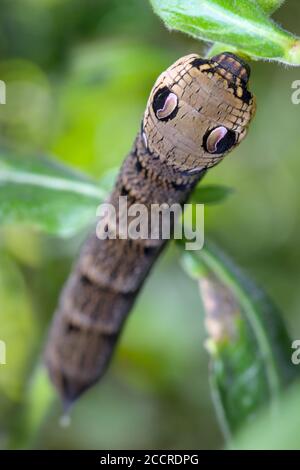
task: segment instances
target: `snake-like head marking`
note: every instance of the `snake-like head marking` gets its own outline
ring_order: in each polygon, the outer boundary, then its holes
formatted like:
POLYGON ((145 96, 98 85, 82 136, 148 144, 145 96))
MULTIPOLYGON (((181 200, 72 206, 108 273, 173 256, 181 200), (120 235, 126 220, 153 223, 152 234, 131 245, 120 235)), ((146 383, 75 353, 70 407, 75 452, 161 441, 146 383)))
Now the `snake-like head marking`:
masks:
POLYGON ((255 112, 255 99, 248 89, 248 85, 250 74, 250 67, 240 58, 230 53, 225 52, 210 59, 202 59, 196 54, 186 56, 178 60, 161 75, 156 82, 151 92, 143 121, 144 142, 146 142, 149 152, 154 154, 167 165, 180 172, 194 174, 219 163, 226 154, 235 147, 245 138, 249 124, 255 112))

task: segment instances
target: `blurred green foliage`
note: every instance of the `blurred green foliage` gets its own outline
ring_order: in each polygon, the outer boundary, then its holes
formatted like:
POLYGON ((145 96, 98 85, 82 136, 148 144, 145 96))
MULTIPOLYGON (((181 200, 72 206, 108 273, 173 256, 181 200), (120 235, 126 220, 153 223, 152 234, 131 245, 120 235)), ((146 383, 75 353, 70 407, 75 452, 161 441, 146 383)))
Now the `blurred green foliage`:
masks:
MULTIPOLYGON (((0 296, 0 338, 7 341, 8 364, 0 367, 0 445, 49 448, 217 448, 224 444, 212 407, 209 389, 207 367, 208 356, 204 348, 203 313, 196 286, 190 283, 178 267, 177 258, 173 247, 163 256, 145 288, 129 320, 111 368, 103 381, 80 400, 73 411, 71 427, 64 429, 59 426, 60 406, 57 400, 50 409, 46 387, 39 380, 33 389, 37 409, 31 414, 30 376, 35 370, 60 289, 84 234, 65 241, 52 236, 42 237, 24 225, 1 229, 0 296), (34 439, 29 430, 39 428, 41 415, 46 417, 34 439)), ((53 153, 63 161, 99 180, 108 169, 118 166, 131 146, 139 125, 149 91, 158 74, 180 55, 196 52, 205 54, 207 46, 177 33, 168 33, 145 0, 0 0, 0 79, 7 81, 7 104, 0 107, 0 143, 28 164, 28 156, 53 153)), ((226 163, 212 170, 204 184, 222 184, 236 191, 221 204, 206 207, 206 236, 213 238, 261 283, 282 309, 293 338, 300 338, 299 297, 300 251, 298 240, 300 228, 300 190, 298 185, 300 136, 298 130, 300 108, 291 103, 291 82, 299 78, 299 71, 262 63, 252 65, 252 88, 257 96, 258 112, 248 138, 226 163)), ((290 0, 275 18, 291 31, 297 31, 300 6, 298 0, 290 0)), ((287 414, 279 417, 287 435, 295 429, 297 417, 288 404, 287 414)), ((257 434, 266 435, 263 417, 262 422, 246 441, 241 438, 239 446, 259 445, 257 434)), ((275 438, 288 447, 288 439, 281 438, 278 424, 275 438)), ((293 448, 300 448, 298 436, 293 435, 293 448)), ((300 403, 295 393, 292 402, 295 409, 300 403)))

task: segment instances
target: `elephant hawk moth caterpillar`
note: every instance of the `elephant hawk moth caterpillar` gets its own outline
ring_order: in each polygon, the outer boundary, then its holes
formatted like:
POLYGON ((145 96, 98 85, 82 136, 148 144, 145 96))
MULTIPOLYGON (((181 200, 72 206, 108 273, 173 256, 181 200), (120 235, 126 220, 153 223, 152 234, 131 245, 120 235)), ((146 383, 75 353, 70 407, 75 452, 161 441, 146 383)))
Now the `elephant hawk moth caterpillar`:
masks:
MULTIPOLYGON (((255 99, 248 89, 250 69, 238 56, 225 52, 210 59, 203 59, 194 53, 178 60, 159 76, 151 92, 140 129, 131 151, 123 163, 109 201, 117 207, 119 195, 126 195, 129 206, 138 202, 149 207, 153 204, 184 204, 195 186, 210 168, 217 164, 245 138, 249 124, 255 112, 255 99)), ((84 243, 80 255, 62 292, 46 346, 45 359, 50 375, 66 406, 101 378, 108 365, 124 323, 152 266, 166 244, 166 240, 140 239, 136 240, 120 238, 99 240, 94 232, 84 243)))

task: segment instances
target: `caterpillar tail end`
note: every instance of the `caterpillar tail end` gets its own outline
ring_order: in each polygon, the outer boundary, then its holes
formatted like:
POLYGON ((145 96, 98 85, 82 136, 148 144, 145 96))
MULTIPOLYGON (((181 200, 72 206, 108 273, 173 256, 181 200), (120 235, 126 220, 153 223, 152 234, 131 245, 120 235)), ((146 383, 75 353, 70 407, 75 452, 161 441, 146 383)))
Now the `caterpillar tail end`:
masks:
POLYGON ((57 391, 60 398, 63 410, 63 414, 65 415, 69 414, 74 404, 81 396, 91 385, 89 381, 85 383, 74 378, 70 376, 63 371, 55 367, 51 360, 46 351, 45 363, 50 379, 53 385, 57 391))

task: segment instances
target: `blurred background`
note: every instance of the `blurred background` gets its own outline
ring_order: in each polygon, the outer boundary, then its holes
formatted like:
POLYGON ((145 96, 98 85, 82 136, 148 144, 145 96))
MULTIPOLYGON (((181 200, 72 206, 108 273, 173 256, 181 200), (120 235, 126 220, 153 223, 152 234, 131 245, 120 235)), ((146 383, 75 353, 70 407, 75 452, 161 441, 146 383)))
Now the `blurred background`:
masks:
MULTIPOLYGON (((11 445, 36 448, 87 449, 132 449, 221 448, 223 441, 211 401, 208 380, 208 356, 204 346, 205 338, 202 309, 197 287, 181 270, 175 247, 170 247, 159 262, 148 281, 128 321, 111 367, 102 381, 80 399, 71 413, 71 424, 67 429, 60 426, 61 407, 58 398, 49 408, 38 434, 32 439, 21 418, 24 402, 33 372, 40 360, 47 331, 61 287, 84 234, 70 240, 42 236, 25 226, 10 226, 0 231, 0 338, 7 342, 8 365, 0 368, 0 448, 11 445)), ((119 165, 130 148, 138 130, 149 92, 157 76, 178 57, 194 52, 205 55, 207 46, 178 33, 169 33, 152 11, 147 0, 0 0, 0 79, 7 83, 7 104, 0 107, 0 144, 25 154, 53 155, 61 161, 98 179, 108 170, 119 165)), ((252 63, 251 88, 257 96, 258 110, 248 138, 224 163, 209 172, 205 182, 223 184, 234 189, 234 193, 221 205, 206 207, 206 237, 214 240, 267 291, 283 312, 292 338, 300 338, 300 242, 300 158, 299 107, 291 103, 292 81, 300 79, 300 70, 267 63, 252 63)), ((299 35, 300 2, 291 0, 274 16, 284 27, 299 35)))

